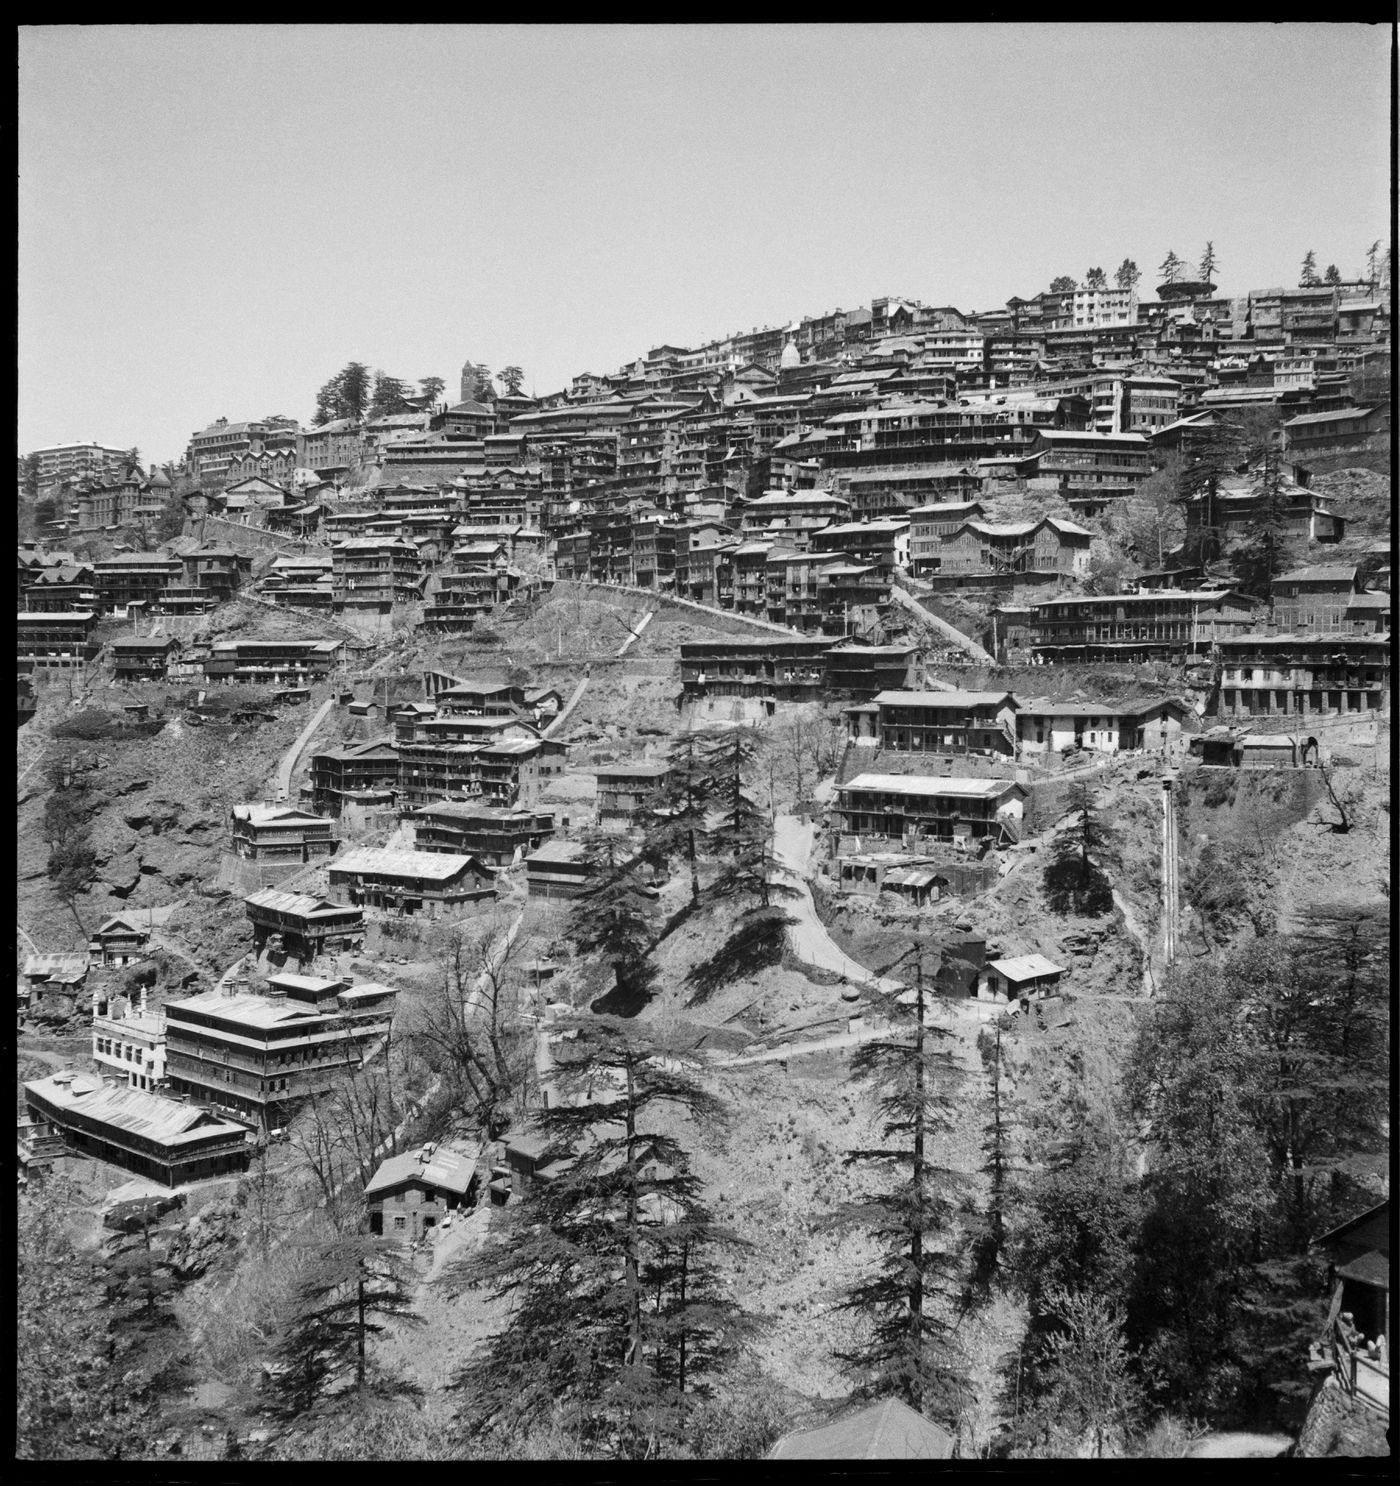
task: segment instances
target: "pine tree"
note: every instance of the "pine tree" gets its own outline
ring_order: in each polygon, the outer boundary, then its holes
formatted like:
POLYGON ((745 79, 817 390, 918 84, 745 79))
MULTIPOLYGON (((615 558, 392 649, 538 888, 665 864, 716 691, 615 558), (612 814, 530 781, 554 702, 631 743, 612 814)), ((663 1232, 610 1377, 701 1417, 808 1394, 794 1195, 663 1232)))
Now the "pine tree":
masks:
POLYGON ((1173 250, 1169 250, 1166 258, 1160 266, 1158 271, 1162 281, 1167 284, 1174 284, 1179 281, 1185 265, 1173 250))
POLYGON ((396 412, 403 400, 410 395, 409 385, 401 380, 382 371, 375 371, 373 389, 370 402, 370 417, 396 412))
POLYGON ((1073 277, 1066 275, 1055 277, 1051 282, 1049 292, 1055 294, 1073 292, 1077 287, 1077 282, 1073 277))
POLYGON ((437 375, 420 379, 419 384, 421 395, 436 404, 441 397, 446 385, 445 380, 437 375))
POLYGON ((690 1004, 702 1002, 722 986, 780 960, 786 941, 786 928, 793 920, 774 900, 793 898, 799 891, 782 876, 773 843, 775 821, 771 808, 766 809, 755 799, 749 784, 758 767, 763 744, 753 728, 707 735, 700 745, 707 772, 706 783, 711 810, 706 842, 719 855, 718 869, 702 896, 709 904, 748 900, 727 936, 690 972, 689 981, 696 988, 690 1004))
POLYGON ((1239 431, 1235 426, 1222 419, 1198 432, 1192 455, 1181 467, 1178 490, 1180 503, 1186 516, 1185 550, 1183 554, 1188 564, 1203 566, 1219 557, 1223 539, 1223 526, 1220 520, 1218 494, 1221 482, 1231 475, 1239 459, 1239 431))
POLYGON ((273 1375, 272 1394, 283 1417, 295 1417, 311 1409, 328 1384, 354 1368, 356 1389, 364 1389, 367 1373, 367 1338, 385 1331, 384 1318, 391 1317, 401 1324, 418 1325, 421 1320, 411 1305, 411 1289, 400 1259, 366 1237, 342 1237, 315 1245, 307 1255, 307 1269, 296 1289, 293 1313, 273 1354, 278 1368, 273 1375))
POLYGON ((1095 267, 1088 270, 1085 277, 1085 287, 1090 290, 1101 290, 1107 288, 1107 275, 1101 267, 1095 267))
POLYGON ((634 853, 615 835, 599 832, 586 838, 584 858, 588 873, 587 886, 576 898, 568 922, 568 935, 582 952, 598 954, 613 970, 614 986, 605 1001, 618 1011, 635 1010, 645 999, 657 973, 649 958, 654 939, 654 900, 641 882, 642 854, 634 853))
POLYGON ((988 1078, 987 1121, 983 1128, 983 1171, 988 1180, 988 1200, 980 1231, 973 1236, 970 1247, 974 1277, 977 1284, 985 1286, 1000 1266, 1006 1245, 1006 1221, 1011 1192, 1013 1161, 1011 1131, 1013 1116, 1002 1037, 1010 1017, 1004 1013, 979 1035, 978 1043, 988 1078))
POLYGON ((1141 275, 1134 260, 1125 257, 1115 274, 1115 284, 1121 289, 1134 289, 1140 280, 1141 275))
POLYGON ((948 1295, 956 1270, 951 1244, 954 1216, 953 1198, 966 1184, 960 1175, 935 1163, 933 1143, 951 1130, 958 1076, 951 1056, 940 1045, 951 1034, 929 1022, 921 951, 916 949, 914 993, 908 1034, 865 1042, 850 1063, 852 1080, 877 1094, 885 1144, 846 1152, 845 1165, 865 1165, 892 1173, 870 1198, 843 1214, 843 1221, 859 1220, 884 1253, 878 1270, 849 1287, 838 1308, 859 1313, 869 1322, 868 1339, 837 1355, 851 1373, 857 1395, 880 1397, 895 1393, 916 1410, 952 1423, 965 1400, 965 1369, 950 1326, 937 1315, 933 1304, 940 1291, 948 1295))
POLYGON ((1098 916, 1112 908, 1111 889, 1101 867, 1094 859, 1105 851, 1114 840, 1114 833, 1097 808, 1095 794, 1088 779, 1079 779, 1072 782, 1067 793, 1067 808, 1073 819, 1069 828, 1059 831, 1053 840, 1044 876, 1048 900, 1058 913, 1071 908, 1079 915, 1098 916))
POLYGON ((721 855, 723 866, 708 892, 712 900, 740 895, 755 895, 763 907, 770 907, 771 823, 768 812, 755 800, 749 784, 757 768, 761 747, 760 737, 753 728, 736 728, 727 733, 714 735, 705 743, 705 758, 712 781, 710 799, 714 813, 708 833, 709 844, 721 855))
POLYGON ((1266 431, 1255 449, 1250 481, 1252 492, 1251 515, 1233 559, 1233 566, 1238 584, 1245 593, 1265 598, 1270 595, 1272 581, 1288 568, 1288 499, 1285 491, 1280 452, 1274 438, 1266 431))
POLYGON ((511 1208, 495 1242, 451 1270, 448 1280, 511 1302, 509 1318, 458 1378, 472 1434, 511 1428, 562 1407, 590 1443, 613 1438, 623 1454, 654 1453, 659 1439, 675 1438, 686 1400, 705 1393, 708 1379, 753 1325, 719 1288, 709 1255, 739 1242, 711 1216, 675 1128, 676 1114, 707 1125, 720 1119, 723 1107, 665 1048, 635 1024, 606 1018, 579 1024, 560 1083, 566 1097, 536 1116, 556 1161, 548 1181, 536 1180, 511 1208))
POLYGON ((499 373, 499 379, 505 386, 509 395, 519 396, 524 379, 524 372, 520 367, 512 365, 501 369, 499 373))
POLYGON ((38 499, 39 485, 42 460, 39 452, 32 452, 22 459, 22 487, 26 496, 31 499, 38 499))
POLYGON ((1366 277, 1370 292, 1374 294, 1378 284, 1378 267, 1380 248, 1380 241, 1376 239, 1368 249, 1366 257, 1366 277))
POLYGON ((1316 256, 1314 250, 1309 250, 1306 254, 1301 267, 1299 287, 1315 287, 1319 282, 1316 269, 1316 256))
POLYGON ((1324 272, 1323 279, 1324 284, 1330 286, 1335 286, 1341 284, 1341 276, 1338 267, 1334 264, 1329 264, 1324 272))
POLYGON ((1199 264, 1198 275, 1201 281, 1208 284, 1213 283, 1218 264, 1212 241, 1208 241, 1199 264))
POLYGON ((662 797, 663 815, 649 833, 649 842, 656 850, 670 855, 683 854, 688 865, 691 882, 691 907, 698 907, 700 902, 699 845, 703 843, 709 804, 714 794, 714 780, 708 752, 717 735, 688 731, 673 738, 668 753, 668 774, 662 797))

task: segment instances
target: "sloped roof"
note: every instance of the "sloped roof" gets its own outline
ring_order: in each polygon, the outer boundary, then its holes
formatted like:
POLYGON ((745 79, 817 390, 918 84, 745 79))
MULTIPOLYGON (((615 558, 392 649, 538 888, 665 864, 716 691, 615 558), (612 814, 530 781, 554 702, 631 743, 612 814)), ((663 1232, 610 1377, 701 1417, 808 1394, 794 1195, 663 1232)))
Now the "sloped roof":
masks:
POLYGON ((767 1454, 769 1460, 890 1459, 951 1459, 955 1440, 941 1425, 920 1415, 899 1399, 889 1398, 817 1428, 794 1431, 782 1437, 767 1454))
POLYGON ((305 916, 329 912, 359 912, 353 905, 336 903, 324 898, 306 894, 282 892, 272 889, 264 889, 247 896, 245 904, 305 916))
POLYGON ((889 690, 879 693, 874 699, 876 703, 901 706, 917 705, 942 710, 966 709, 998 705, 1014 698, 1010 692, 932 691, 889 690))
POLYGON ((480 1151, 469 1153, 438 1148, 425 1162, 420 1150, 390 1157, 381 1164, 364 1188, 364 1196, 370 1197, 410 1181, 419 1180, 432 1187, 464 1196, 468 1190, 480 1151))
POLYGON ((1049 975, 1061 975, 1065 973, 1065 968, 1057 965, 1038 953, 1034 953, 1021 956, 989 961, 989 968, 996 970, 1009 980, 1020 981, 1038 978, 1049 975))
POLYGON ((997 798, 1009 791, 1018 791, 1025 796, 1026 788, 1011 779, 975 778, 919 775, 909 776, 863 773, 839 788, 840 792, 866 790, 931 797, 997 798))
POLYGON ((56 1076, 25 1083, 25 1088, 60 1109, 78 1111, 92 1119, 168 1146, 192 1143, 220 1133, 245 1135, 245 1126, 210 1115, 206 1110, 126 1085, 100 1084, 79 1078, 61 1084, 56 1076))
POLYGON ((330 864, 330 871, 337 876, 349 873, 418 878, 436 881, 447 881, 476 864, 475 858, 464 855, 362 846, 336 857, 330 864))

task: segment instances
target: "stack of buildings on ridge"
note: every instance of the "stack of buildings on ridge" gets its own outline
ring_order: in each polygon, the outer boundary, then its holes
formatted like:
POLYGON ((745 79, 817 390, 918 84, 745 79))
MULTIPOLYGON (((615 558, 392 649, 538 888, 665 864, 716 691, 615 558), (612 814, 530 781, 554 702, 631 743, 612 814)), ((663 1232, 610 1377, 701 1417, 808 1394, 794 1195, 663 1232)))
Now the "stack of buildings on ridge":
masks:
MULTIPOLYGON (((27 1083, 22 1148, 40 1169, 61 1141, 170 1187, 228 1175, 312 1097, 379 1055, 394 1023, 395 987, 357 974, 356 961, 393 921, 469 919, 515 883, 563 912, 589 878, 579 827, 629 834, 663 804, 668 765, 657 747, 583 761, 562 737, 571 685, 428 670, 407 702, 368 676, 370 658, 408 628, 427 640, 466 634, 561 583, 724 621, 675 655, 677 722, 697 726, 761 723, 809 702, 841 717, 835 793, 824 820, 822 873, 833 892, 893 898, 913 908, 985 891, 1017 845, 1055 815, 1064 777, 1108 757, 1140 756, 1145 767, 1309 768, 1326 752, 1326 728, 1390 714, 1389 551, 1348 543, 1346 506, 1313 488, 1316 464, 1389 453, 1389 282, 1219 296, 1204 282, 1042 294, 980 315, 893 297, 688 349, 662 345, 610 375, 581 374, 557 395, 497 394, 469 362, 457 402, 408 397, 374 416, 305 429, 286 416, 213 424, 193 436, 181 470, 147 470, 96 444, 40 451, 40 486, 57 507, 50 529, 19 547, 20 725, 48 688, 110 680, 138 726, 164 687, 185 726, 206 726, 230 695, 247 723, 332 704, 340 739, 308 746, 300 793, 238 803, 227 818, 218 881, 243 924, 255 972, 152 1004, 111 987, 160 935, 170 913, 137 909, 101 924, 85 954, 31 954, 21 975, 20 1021, 47 1008, 89 1009, 97 1077, 65 1071, 27 1083), (1096 566, 1122 512, 1166 460, 1206 458, 1261 406, 1278 414, 1278 436, 1254 462, 1231 456, 1185 515, 1185 537, 1111 592, 1096 566), (1266 498, 1296 557, 1245 592, 1223 562, 1232 538, 1255 527, 1266 498), (234 603, 279 621, 218 638, 219 613, 234 603), (1126 691, 1093 684, 1105 667, 1132 667, 1141 681, 1126 691), (586 767, 594 779, 591 808, 557 788, 586 767), (178 501, 181 536, 148 540, 178 501)), ((387 1162, 366 1190, 377 1232, 415 1240, 486 1187, 498 1201, 549 1166, 523 1145, 496 1170, 481 1152, 423 1151, 387 1162)), ((1070 972, 1042 956, 976 942, 939 987, 1012 1004, 1047 995, 1070 972)))

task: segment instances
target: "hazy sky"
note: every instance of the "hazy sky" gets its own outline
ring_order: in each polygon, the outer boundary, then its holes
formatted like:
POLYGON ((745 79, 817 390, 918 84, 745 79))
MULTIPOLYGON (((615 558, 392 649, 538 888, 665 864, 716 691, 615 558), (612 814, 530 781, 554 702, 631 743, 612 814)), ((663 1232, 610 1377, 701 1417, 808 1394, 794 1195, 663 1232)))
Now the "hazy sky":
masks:
POLYGON ((608 372, 663 341, 682 345, 896 293, 977 310, 1047 288, 1051 277, 1134 258, 1149 279, 1170 248, 1193 263, 1213 239, 1222 293, 1296 281, 1305 250, 1353 275, 1389 222, 1389 28, 1346 23, 1111 25, 530 27, 50 26, 19 31, 19 449, 81 439, 141 448, 145 459, 178 458, 192 432, 219 417, 311 416, 317 387, 351 358, 411 380, 437 373, 454 393, 463 360, 520 365, 540 395, 582 371, 608 372))

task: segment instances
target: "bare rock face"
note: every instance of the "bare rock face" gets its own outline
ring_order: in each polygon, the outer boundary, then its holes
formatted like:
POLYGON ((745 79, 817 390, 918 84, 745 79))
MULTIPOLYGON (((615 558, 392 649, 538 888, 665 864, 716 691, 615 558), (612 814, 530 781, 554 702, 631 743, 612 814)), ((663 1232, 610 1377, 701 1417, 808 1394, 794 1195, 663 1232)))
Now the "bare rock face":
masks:
POLYGON ((238 1209, 232 1202, 214 1204, 199 1211, 176 1234, 170 1242, 167 1259, 182 1280, 195 1279, 205 1274, 211 1266, 237 1240, 238 1209))

